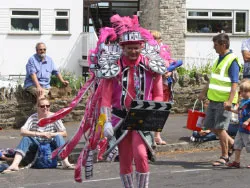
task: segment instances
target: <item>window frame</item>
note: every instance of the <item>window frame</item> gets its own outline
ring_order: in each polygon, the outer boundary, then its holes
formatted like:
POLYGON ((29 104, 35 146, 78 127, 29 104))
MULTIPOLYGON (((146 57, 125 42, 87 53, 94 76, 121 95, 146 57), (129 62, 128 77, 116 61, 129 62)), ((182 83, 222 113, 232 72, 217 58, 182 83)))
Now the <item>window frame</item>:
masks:
POLYGON ((244 34, 246 35, 248 32, 248 28, 247 30, 248 26, 247 28, 248 24, 248 17, 247 13, 248 11, 235 10, 234 13, 234 17, 233 30, 235 34, 245 35, 244 34), (245 27, 246 29, 245 30, 247 31, 243 32, 237 32, 236 29, 236 13, 245 13, 245 21, 246 19, 245 23, 245 27))
POLYGON ((209 19, 210 18, 210 14, 212 14, 208 11, 210 10, 187 10, 187 19, 207 19, 205 18, 209 19), (189 16, 189 12, 208 12, 208 16, 189 16))
POLYGON ((41 32, 41 9, 26 9, 18 8, 14 8, 9 10, 9 16, 10 20, 9 25, 9 33, 18 34, 40 34, 41 32), (21 30, 22 31, 16 30, 12 30, 11 20, 14 18, 22 18, 24 19, 29 18, 33 18, 38 19, 39 26, 39 30, 37 31, 21 30), (13 11, 37 11, 38 13, 38 15, 13 15, 13 11))
MULTIPOLYGON (((187 17, 186 20, 186 24, 188 20, 232 20, 232 33, 227 33, 230 35, 247 35, 248 33, 248 21, 249 11, 247 10, 217 10, 199 9, 187 9, 186 12, 187 17), (236 32, 236 13, 245 13, 245 28, 246 28, 244 32, 236 32), (189 12, 208 12, 208 16, 189 16, 189 12), (212 16, 213 11, 214 12, 231 12, 231 16, 212 16)), ((186 30, 186 34, 195 35, 204 35, 204 33, 192 33, 187 31, 188 25, 186 25, 186 30)), ((216 33, 205 33, 205 35, 213 35, 216 33)))
POLYGON ((70 9, 55 9, 54 12, 54 33, 57 34, 70 34, 70 9), (56 28, 56 20, 58 19, 68 19, 68 31, 57 31, 56 28), (67 16, 58 16, 57 13, 60 12, 67 12, 67 16))

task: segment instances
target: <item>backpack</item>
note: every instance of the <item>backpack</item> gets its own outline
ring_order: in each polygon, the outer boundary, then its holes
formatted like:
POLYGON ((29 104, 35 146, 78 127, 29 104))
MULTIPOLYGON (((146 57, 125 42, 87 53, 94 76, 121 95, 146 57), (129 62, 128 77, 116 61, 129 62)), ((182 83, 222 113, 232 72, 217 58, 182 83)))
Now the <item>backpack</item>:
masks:
POLYGON ((51 157, 52 155, 52 149, 50 145, 50 143, 40 143, 38 146, 38 148, 35 159, 34 160, 34 164, 31 166, 34 168, 40 169, 51 168, 56 168, 57 166, 57 158, 52 159, 51 157))

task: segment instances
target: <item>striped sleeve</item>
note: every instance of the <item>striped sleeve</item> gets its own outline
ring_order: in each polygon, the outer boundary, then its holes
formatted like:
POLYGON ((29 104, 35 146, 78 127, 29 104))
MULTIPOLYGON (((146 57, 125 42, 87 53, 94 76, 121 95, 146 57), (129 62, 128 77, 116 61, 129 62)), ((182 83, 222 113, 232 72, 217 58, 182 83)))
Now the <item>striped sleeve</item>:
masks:
POLYGON ((21 128, 21 129, 30 130, 31 130, 33 124, 37 124, 38 120, 37 114, 34 114, 30 116, 25 123, 21 128))
POLYGON ((58 120, 54 122, 54 124, 56 128, 57 131, 59 132, 66 131, 66 129, 61 120, 58 120))

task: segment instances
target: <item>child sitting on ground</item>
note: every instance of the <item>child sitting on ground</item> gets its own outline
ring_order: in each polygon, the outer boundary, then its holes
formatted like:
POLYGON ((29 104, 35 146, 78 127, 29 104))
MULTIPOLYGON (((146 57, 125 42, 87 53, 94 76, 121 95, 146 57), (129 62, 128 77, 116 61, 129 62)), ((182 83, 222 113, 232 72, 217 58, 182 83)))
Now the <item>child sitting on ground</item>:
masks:
POLYGON ((6 149, 0 149, 0 160, 7 161, 11 161, 9 162, 13 161, 14 156, 15 154, 15 150, 13 149, 8 148, 6 149))
POLYGON ((10 166, 6 163, 11 162, 12 162, 15 154, 15 150, 13 149, 8 148, 6 149, 0 149, 0 161, 5 161, 4 163, 0 163, 0 172, 2 172, 8 168, 10 166))
MULTIPOLYGON (((228 163, 227 166, 233 168, 240 168, 240 159, 241 151, 245 145, 247 153, 250 153, 250 104, 250 80, 248 79, 243 79, 240 84, 239 89, 240 87, 240 95, 242 99, 241 100, 239 106, 237 110, 232 109, 230 110, 234 113, 238 113, 239 123, 239 128, 234 141, 235 159, 232 163, 228 163)), ((250 168, 250 166, 247 167, 250 168)))
POLYGON ((212 132, 209 130, 203 130, 199 131, 194 131, 191 137, 190 136, 190 141, 195 142, 204 142, 214 140, 216 140, 216 135, 212 132))

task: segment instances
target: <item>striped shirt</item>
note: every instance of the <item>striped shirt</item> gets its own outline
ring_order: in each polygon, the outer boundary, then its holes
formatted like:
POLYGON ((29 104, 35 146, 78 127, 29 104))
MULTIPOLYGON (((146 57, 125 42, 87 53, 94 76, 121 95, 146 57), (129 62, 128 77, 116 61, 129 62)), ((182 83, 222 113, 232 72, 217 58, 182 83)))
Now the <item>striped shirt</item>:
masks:
MULTIPOLYGON (((36 113, 32 115, 31 115, 26 122, 21 128, 22 129, 31 131, 42 132, 50 132, 52 133, 66 131, 66 129, 63 124, 61 120, 58 120, 53 123, 47 124, 46 126, 42 127, 38 126, 38 114, 36 113)), ((44 138, 42 137, 36 136, 35 139, 36 139, 40 142, 50 142, 53 140, 51 139, 44 138)))

